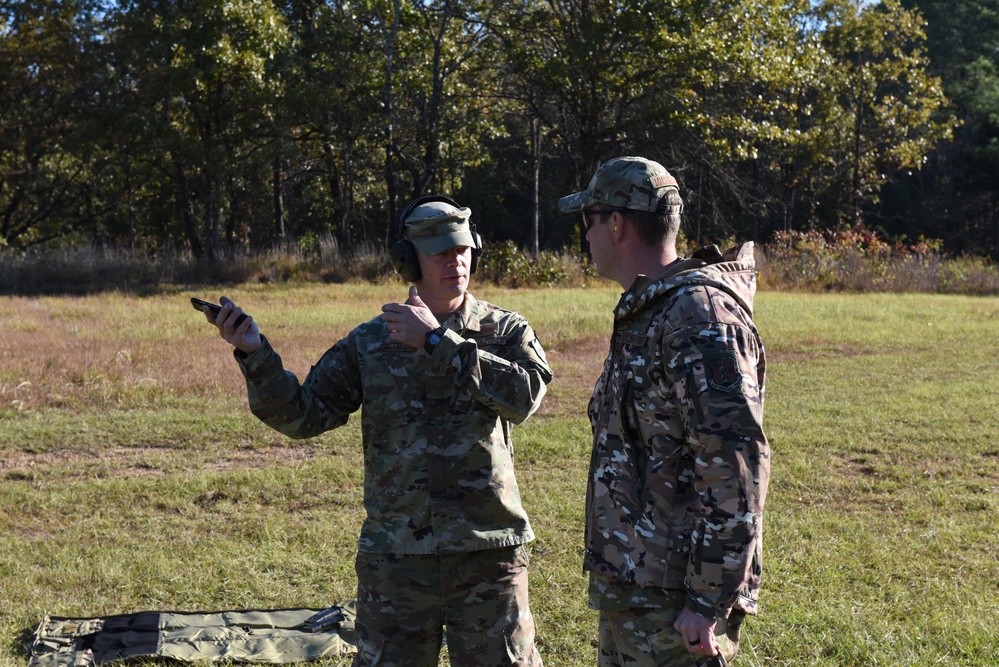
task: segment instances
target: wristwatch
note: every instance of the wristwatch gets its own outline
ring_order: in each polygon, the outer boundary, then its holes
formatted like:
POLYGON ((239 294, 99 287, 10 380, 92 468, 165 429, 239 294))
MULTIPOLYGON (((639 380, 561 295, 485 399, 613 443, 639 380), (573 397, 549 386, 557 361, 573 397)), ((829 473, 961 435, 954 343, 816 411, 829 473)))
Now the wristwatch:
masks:
POLYGON ((445 327, 441 326, 427 333, 424 349, 428 354, 432 354, 435 348, 444 336, 447 329, 445 327))

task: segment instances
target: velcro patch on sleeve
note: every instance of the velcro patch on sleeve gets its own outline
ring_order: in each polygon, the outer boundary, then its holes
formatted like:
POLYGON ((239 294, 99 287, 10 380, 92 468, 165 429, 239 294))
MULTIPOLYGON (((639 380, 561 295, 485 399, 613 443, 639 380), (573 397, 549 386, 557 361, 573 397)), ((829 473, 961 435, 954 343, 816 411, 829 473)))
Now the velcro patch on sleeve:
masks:
POLYGON ((705 368, 707 382, 710 387, 718 391, 735 394, 742 394, 743 380, 736 353, 732 351, 724 350, 709 354, 706 354, 703 361, 705 368))

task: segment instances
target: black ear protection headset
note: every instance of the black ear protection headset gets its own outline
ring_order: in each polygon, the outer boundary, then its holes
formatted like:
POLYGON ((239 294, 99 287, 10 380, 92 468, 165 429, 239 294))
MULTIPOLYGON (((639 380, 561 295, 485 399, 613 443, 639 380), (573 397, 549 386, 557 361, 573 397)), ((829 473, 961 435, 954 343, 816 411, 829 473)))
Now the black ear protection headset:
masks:
MULTIPOLYGON (((400 217, 397 232, 398 238, 392 246, 391 253, 394 266, 400 275, 408 282, 416 282, 421 278, 422 274, 415 248, 412 242, 406 238, 405 228, 407 219, 415 208, 421 205, 434 202, 440 202, 448 204, 456 208, 463 208, 453 200, 445 196, 437 195, 431 195, 418 198, 408 205, 400 217)), ((475 273, 479 259, 482 254, 482 243, 481 238, 475 230, 475 226, 469 223, 469 227, 474 244, 471 248, 471 257, 470 274, 475 273)))

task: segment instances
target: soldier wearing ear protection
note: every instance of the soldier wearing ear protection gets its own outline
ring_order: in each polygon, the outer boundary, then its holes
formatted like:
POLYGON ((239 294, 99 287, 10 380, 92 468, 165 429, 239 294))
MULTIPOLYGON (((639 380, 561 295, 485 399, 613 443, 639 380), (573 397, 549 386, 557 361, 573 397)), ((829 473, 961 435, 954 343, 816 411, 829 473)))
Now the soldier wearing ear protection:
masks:
POLYGON ((409 282, 418 282, 422 274, 415 250, 415 246, 428 255, 434 255, 456 246, 467 246, 473 251, 470 273, 474 273, 482 252, 481 238, 469 222, 471 212, 469 208, 460 206, 450 198, 443 196, 425 196, 414 200, 401 214, 398 229, 398 239, 392 247, 393 262, 400 275, 409 282))
POLYGON ((541 666, 542 661, 534 642, 535 625, 528 601, 528 543, 535 538, 514 476, 512 426, 528 419, 539 407, 553 375, 535 333, 522 315, 477 299, 467 291, 468 276, 475 269, 483 244, 469 221, 470 211, 444 196, 428 196, 415 200, 401 216, 392 255, 400 274, 413 283, 406 301, 382 305, 382 314, 360 325, 326 351, 302 383, 284 365, 251 317, 236 327, 240 309, 222 296, 223 311, 214 322, 224 339, 236 347, 235 356, 246 379, 251 411, 266 424, 291 438, 310 438, 345 424, 352 413, 360 411, 364 472, 364 519, 358 540, 355 667, 437 667, 446 628, 449 661, 455 667, 541 666))

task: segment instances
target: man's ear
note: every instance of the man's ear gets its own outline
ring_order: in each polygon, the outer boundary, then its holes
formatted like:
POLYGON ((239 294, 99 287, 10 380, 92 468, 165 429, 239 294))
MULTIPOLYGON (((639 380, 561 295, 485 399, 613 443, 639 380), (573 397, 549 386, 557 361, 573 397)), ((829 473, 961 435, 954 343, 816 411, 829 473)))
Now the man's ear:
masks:
POLYGON ((611 216, 610 225, 611 225, 613 238, 615 242, 619 242, 622 240, 624 233, 624 229, 625 217, 618 211, 614 211, 611 216))

